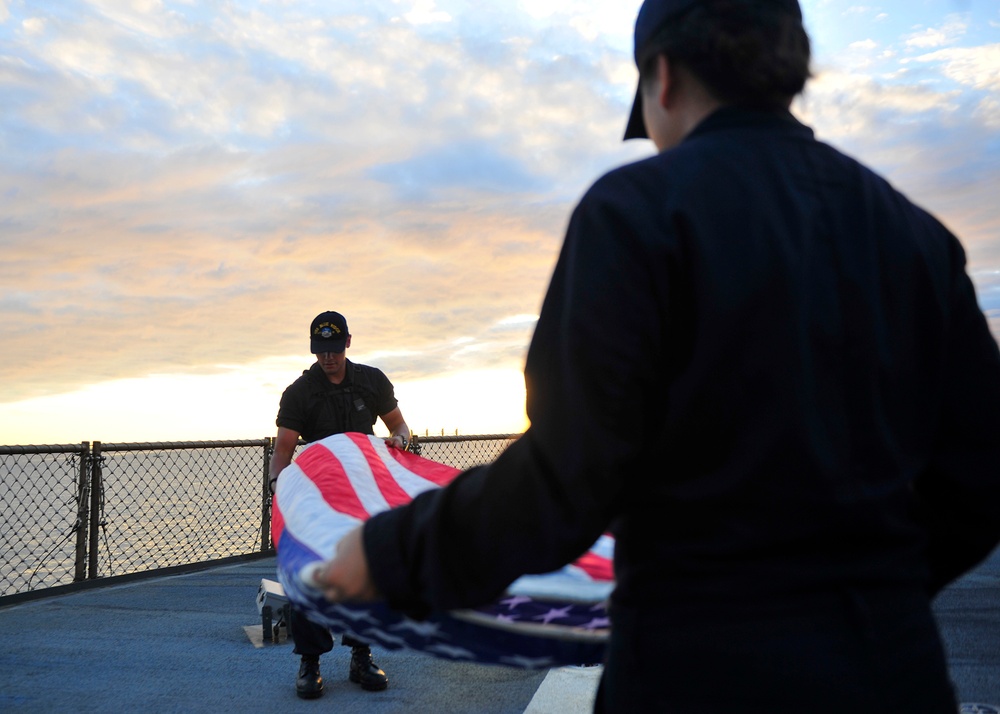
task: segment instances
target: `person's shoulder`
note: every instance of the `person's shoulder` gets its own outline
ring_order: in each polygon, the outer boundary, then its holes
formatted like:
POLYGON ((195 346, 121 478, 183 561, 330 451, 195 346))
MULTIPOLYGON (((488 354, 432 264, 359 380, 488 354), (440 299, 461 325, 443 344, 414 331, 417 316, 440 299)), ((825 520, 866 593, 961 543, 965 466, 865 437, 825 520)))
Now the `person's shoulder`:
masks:
POLYGON ((632 161, 611 169, 595 180, 583 197, 582 201, 617 201, 634 202, 645 197, 658 201, 684 190, 707 173, 706 168, 716 164, 712 155, 727 157, 732 155, 731 139, 723 130, 715 130, 692 134, 675 146, 632 161))
POLYGON ((827 178, 832 183, 838 183, 851 186, 853 190, 870 200, 876 201, 883 209, 895 211, 899 215, 905 215, 912 222, 925 228, 929 233, 953 238, 951 231, 935 216, 926 208, 914 202, 887 178, 860 159, 844 152, 829 144, 818 140, 814 143, 816 152, 821 155, 832 170, 827 178))
POLYGON ((307 387, 315 381, 315 376, 313 373, 313 366, 308 369, 305 369, 297 378, 286 387, 286 392, 293 391, 298 391, 307 387))
POLYGON ((308 369, 284 388, 280 401, 282 409, 288 409, 292 407, 293 403, 299 403, 304 399, 310 390, 308 383, 308 369))
POLYGON ((653 217, 684 209, 691 199, 691 195, 698 183, 697 173, 701 170, 696 159, 686 147, 677 147, 611 169, 595 180, 583 195, 576 206, 575 213, 581 216, 603 216, 625 224, 635 222, 643 223, 653 217))
POLYGON ((617 203, 632 204, 637 198, 648 192, 662 193, 665 187, 663 181, 670 183, 671 177, 663 172, 665 161, 663 153, 635 161, 613 168, 597 178, 584 193, 580 200, 580 204, 604 203, 617 203))
POLYGON ((654 177, 663 177, 669 179, 671 178, 665 175, 667 167, 677 161, 679 147, 660 152, 620 165, 609 170, 601 176, 594 182, 594 186, 600 188, 625 186, 646 181, 654 177))
POLYGON ((348 363, 353 366, 355 373, 362 375, 368 378, 383 379, 387 379, 385 373, 379 368, 374 366, 352 362, 348 363))

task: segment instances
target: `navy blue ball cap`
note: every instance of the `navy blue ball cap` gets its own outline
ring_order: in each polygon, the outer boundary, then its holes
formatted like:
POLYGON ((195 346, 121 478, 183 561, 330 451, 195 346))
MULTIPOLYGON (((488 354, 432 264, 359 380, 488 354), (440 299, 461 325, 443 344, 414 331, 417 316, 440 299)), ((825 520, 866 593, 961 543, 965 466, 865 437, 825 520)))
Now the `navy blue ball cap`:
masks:
MULTIPOLYGON (((674 19, 696 5, 704 3, 709 0, 645 0, 640 8, 636 19, 634 31, 634 58, 637 68, 642 69, 641 64, 646 58, 643 56, 648 44, 667 21, 674 19)), ((637 90, 632 109, 623 139, 648 138, 642 114, 641 85, 637 90)), ((778 7, 794 13, 800 20, 802 16, 798 0, 743 0, 749 5, 778 7)))
POLYGON ((636 19, 634 31, 634 57, 637 68, 642 60, 642 53, 647 44, 666 21, 678 16, 702 0, 646 0, 640 8, 636 19))
POLYGON ((645 126, 642 109, 641 85, 636 91, 636 94, 626 128, 623 140, 639 138, 649 138, 645 126))
POLYGON ((346 342, 349 335, 346 319, 338 312, 328 311, 315 316, 310 327, 310 344, 312 353, 316 354, 329 352, 337 354, 342 353, 346 350, 346 342))
MULTIPOLYGON (((636 19, 634 30, 634 59, 637 67, 641 70, 642 54, 647 45, 654 35, 667 21, 680 15, 698 3, 701 0, 646 0, 641 6, 636 19)), ((648 138, 642 112, 641 84, 637 90, 623 140, 637 138, 648 138)))

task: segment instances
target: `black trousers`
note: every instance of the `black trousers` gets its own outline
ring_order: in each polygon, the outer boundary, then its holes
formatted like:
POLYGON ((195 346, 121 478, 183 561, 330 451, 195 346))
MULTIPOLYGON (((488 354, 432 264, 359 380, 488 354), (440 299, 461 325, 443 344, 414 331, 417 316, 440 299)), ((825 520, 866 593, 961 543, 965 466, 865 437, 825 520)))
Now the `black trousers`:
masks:
POLYGON ((595 703, 595 713, 660 712, 671 714, 738 712, 742 714, 885 714, 889 712, 920 712, 924 714, 954 714, 957 707, 940 638, 927 595, 918 590, 883 589, 877 590, 845 589, 841 592, 751 606, 734 599, 730 607, 677 612, 653 605, 641 608, 613 607, 609 653, 595 703))
MULTIPOLYGON (((294 643, 293 652, 298 655, 313 656, 319 656, 332 650, 334 643, 333 636, 329 629, 310 620, 299 610, 293 606, 291 612, 289 631, 294 643)), ((363 642, 359 641, 345 634, 341 638, 343 645, 351 647, 368 646, 363 642)))

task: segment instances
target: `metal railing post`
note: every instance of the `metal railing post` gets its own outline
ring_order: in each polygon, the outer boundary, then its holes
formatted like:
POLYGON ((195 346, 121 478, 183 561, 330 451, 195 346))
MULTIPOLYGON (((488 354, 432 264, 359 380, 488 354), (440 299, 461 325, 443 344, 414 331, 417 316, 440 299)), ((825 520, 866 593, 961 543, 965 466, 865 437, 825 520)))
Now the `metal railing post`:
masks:
POLYGON ((98 558, 100 515, 102 484, 101 451, 101 441, 94 441, 92 451, 90 507, 89 542, 89 579, 95 579, 99 576, 98 567, 98 558))
POLYGON ((79 455, 79 479, 77 497, 76 539, 74 582, 86 580, 86 571, 88 550, 87 546, 90 500, 90 443, 84 440, 81 444, 79 455))
POLYGON ((261 529, 260 536, 261 552, 266 552, 270 547, 271 496, 269 486, 269 479, 270 459, 273 452, 274 444, 274 437, 265 438, 265 444, 263 448, 263 468, 261 514, 261 529))

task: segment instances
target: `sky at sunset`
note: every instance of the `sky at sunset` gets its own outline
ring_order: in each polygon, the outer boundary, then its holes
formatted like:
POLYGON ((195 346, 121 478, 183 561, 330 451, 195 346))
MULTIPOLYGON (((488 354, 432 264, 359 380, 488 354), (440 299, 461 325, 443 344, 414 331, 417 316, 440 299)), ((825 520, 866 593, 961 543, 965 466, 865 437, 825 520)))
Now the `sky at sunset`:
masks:
MULTIPOLYGON (((0 0, 0 444, 246 439, 271 436, 281 390, 311 364, 307 330, 313 315, 330 308, 345 313, 353 336, 348 358, 382 368, 394 383, 403 413, 414 432, 481 434, 524 430, 522 363, 570 211, 598 174, 653 152, 650 141, 621 142, 637 76, 631 57, 632 25, 640 0, 0 0)), ((981 306, 1000 336, 1000 4, 995 0, 801 0, 814 51, 813 79, 792 110, 824 140, 869 164, 957 233, 966 247, 981 306)))

